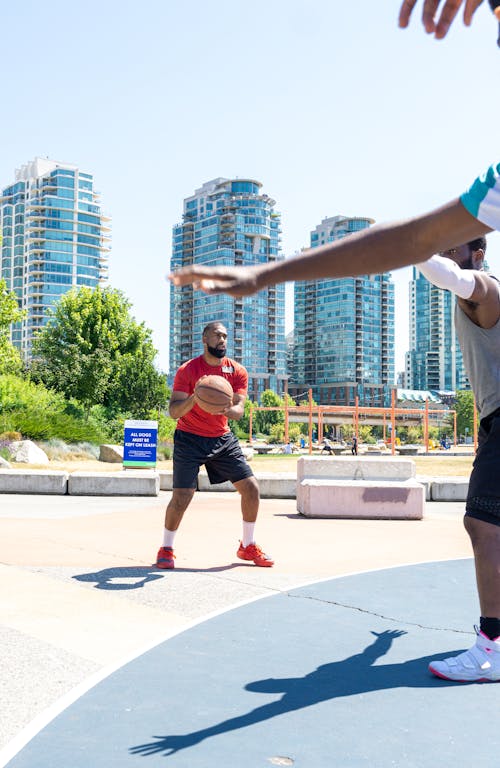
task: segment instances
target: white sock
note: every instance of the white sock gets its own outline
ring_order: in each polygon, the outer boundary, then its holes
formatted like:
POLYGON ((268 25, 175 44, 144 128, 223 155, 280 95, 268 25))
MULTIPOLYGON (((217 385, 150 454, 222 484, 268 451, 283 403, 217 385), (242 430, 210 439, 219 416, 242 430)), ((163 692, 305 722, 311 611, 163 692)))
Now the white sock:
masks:
POLYGON ((243 521, 243 536, 242 541, 243 547, 245 547, 252 543, 255 543, 254 534, 255 522, 249 522, 243 521))
POLYGON ((173 548, 174 539, 177 532, 175 529, 175 531, 171 531, 165 528, 164 529, 163 538, 163 542, 162 546, 164 547, 168 547, 173 548))

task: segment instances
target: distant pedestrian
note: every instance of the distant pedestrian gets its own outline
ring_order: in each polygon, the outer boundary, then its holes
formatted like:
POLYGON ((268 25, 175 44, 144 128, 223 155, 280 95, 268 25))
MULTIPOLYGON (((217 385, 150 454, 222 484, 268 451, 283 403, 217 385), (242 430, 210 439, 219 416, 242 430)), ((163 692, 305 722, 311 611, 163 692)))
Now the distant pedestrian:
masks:
POLYGON ((323 445, 321 453, 325 452, 326 451, 330 455, 332 455, 333 451, 331 444, 327 437, 323 437, 323 445))
POLYGON ((352 439, 352 443, 351 450, 352 455, 357 455, 358 453, 358 439, 356 435, 354 435, 352 439))

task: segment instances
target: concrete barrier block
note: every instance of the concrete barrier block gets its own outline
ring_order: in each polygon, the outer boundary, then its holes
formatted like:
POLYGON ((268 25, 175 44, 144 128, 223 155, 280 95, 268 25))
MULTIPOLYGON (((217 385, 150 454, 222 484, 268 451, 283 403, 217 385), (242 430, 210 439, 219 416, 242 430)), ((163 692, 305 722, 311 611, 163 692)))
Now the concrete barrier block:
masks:
POLYGON ((404 481, 415 478, 416 473, 415 461, 407 458, 376 456, 337 456, 333 457, 325 455, 318 457, 300 457, 297 462, 297 479, 299 483, 305 478, 331 478, 356 481, 361 480, 404 481))
POLYGON ((458 477, 434 478, 431 484, 431 497, 433 501, 466 501, 469 483, 468 478, 458 477))
POLYGON ((160 483, 159 474, 153 470, 142 470, 138 471, 128 470, 123 470, 115 472, 103 472, 95 473, 83 471, 72 473, 68 479, 68 494, 82 496, 155 496, 159 495, 160 483))
POLYGON ((230 481, 226 481, 222 483, 215 484, 211 484, 208 478, 208 476, 205 471, 200 471, 198 478, 198 491, 216 491, 214 492, 230 491, 235 492, 236 490, 234 486, 230 481))
MULTIPOLYGON (((259 486, 261 498, 296 498, 296 478, 295 473, 260 473, 256 475, 259 486)), ((219 484, 210 484, 207 474, 201 470, 198 477, 198 491, 236 491, 234 485, 229 481, 219 484)), ((173 472, 170 470, 160 470, 158 473, 160 477, 160 490, 172 491, 173 483, 173 472)))
POLYGON ((171 491, 173 486, 173 470, 158 470, 160 481, 160 490, 171 491))
POLYGON ((65 495, 67 492, 68 478, 68 473, 62 471, 50 470, 32 470, 0 469, 0 493, 21 494, 32 494, 65 495))
POLYGON ((301 482, 301 500, 297 499, 298 512, 308 517, 349 518, 354 519, 400 519, 417 520, 422 519, 424 513, 425 493, 423 485, 414 480, 402 482, 363 481, 355 482, 341 480, 306 479, 301 482))
POLYGON ((260 496, 263 498, 296 498, 296 477, 295 473, 260 473, 256 475, 260 490, 260 496))
POLYGON ((432 498, 431 493, 431 489, 433 478, 424 476, 416 476, 416 481, 423 485, 425 490, 425 500, 430 502, 432 498))

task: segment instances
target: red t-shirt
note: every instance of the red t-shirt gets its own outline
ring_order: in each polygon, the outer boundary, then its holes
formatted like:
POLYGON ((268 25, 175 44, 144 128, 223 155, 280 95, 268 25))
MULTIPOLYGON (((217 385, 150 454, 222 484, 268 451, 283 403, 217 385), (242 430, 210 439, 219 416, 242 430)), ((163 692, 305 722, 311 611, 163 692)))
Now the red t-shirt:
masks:
MULTIPOLYGON (((241 365, 226 357, 222 358, 219 365, 213 366, 208 364, 202 355, 183 364, 178 370, 175 376, 173 390, 183 392, 192 396, 197 380, 205 375, 220 375, 231 383, 234 393, 246 396, 248 387, 248 375, 246 369, 241 365)), ((193 408, 183 416, 178 419, 177 429, 206 437, 218 437, 230 431, 227 416, 218 414, 213 415, 204 411, 194 404, 193 408)))

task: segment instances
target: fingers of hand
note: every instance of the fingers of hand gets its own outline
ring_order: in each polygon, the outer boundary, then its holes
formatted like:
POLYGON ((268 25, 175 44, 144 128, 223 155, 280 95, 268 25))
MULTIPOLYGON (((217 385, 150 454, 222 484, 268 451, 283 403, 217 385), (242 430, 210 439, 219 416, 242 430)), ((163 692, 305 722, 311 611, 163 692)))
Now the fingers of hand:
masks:
POLYGON ((444 38, 457 14, 459 9, 463 2, 463 0, 447 0, 444 5, 438 22, 435 26, 435 37, 439 39, 444 38))
POLYGON ((400 8, 398 23, 399 27, 406 28, 408 25, 412 11, 416 3, 416 0, 404 0, 400 8))
POLYGON ((478 7, 482 4, 483 0, 466 0, 464 12, 464 23, 467 27, 471 25, 474 14, 478 7))

